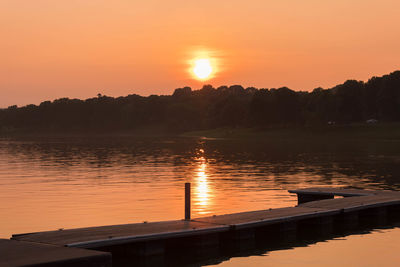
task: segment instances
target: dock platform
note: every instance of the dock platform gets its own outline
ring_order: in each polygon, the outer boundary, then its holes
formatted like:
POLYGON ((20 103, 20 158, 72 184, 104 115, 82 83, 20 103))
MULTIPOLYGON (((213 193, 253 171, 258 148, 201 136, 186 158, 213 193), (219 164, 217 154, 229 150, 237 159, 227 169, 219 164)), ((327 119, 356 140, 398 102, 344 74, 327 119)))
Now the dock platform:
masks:
POLYGON ((4 267, 25 266, 32 266, 61 267, 65 266, 88 267, 111 267, 112 265, 110 253, 74 248, 67 248, 53 245, 38 243, 16 241, 14 240, 0 239, 0 266, 4 267))
POLYGON ((188 220, 140 223, 62 230, 13 235, 11 239, 15 242, 19 241, 56 246, 63 249, 76 248, 111 252, 113 257, 126 257, 130 255, 142 256, 157 255, 163 255, 173 249, 191 247, 200 250, 206 247, 220 248, 234 243, 251 242, 263 237, 262 232, 274 233, 276 240, 290 233, 295 238, 300 231, 310 228, 314 231, 319 225, 321 231, 327 231, 334 228, 357 224, 375 218, 385 219, 390 215, 398 215, 400 211, 400 192, 380 190, 367 190, 336 188, 308 188, 288 191, 298 195, 298 206, 292 207, 245 212, 230 214, 195 218, 188 220))

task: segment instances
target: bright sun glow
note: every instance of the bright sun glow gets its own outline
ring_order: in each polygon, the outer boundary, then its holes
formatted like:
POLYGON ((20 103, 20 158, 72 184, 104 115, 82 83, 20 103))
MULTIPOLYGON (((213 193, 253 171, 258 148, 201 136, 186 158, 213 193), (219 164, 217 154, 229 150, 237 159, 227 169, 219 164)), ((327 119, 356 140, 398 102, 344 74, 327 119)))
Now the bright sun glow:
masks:
POLYGON ((197 78, 202 79, 207 79, 211 74, 213 70, 211 66, 210 60, 206 58, 201 58, 203 59, 199 59, 195 60, 194 65, 193 72, 197 78))

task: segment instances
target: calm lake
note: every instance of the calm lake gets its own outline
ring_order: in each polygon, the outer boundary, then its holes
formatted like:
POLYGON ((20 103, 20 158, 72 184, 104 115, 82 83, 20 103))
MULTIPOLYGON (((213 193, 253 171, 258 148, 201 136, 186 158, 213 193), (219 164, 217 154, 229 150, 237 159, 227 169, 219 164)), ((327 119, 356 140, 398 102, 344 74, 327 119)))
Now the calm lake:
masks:
MULTIPOLYGON (((0 139, 0 238, 9 238, 11 234, 28 232, 137 222, 181 219, 184 215, 184 182, 192 182, 192 217, 291 206, 297 205, 296 196, 288 193, 288 189, 312 186, 350 186, 368 189, 400 189, 400 142, 396 140, 367 141, 353 140, 334 141, 321 139, 316 140, 243 140, 178 137, 142 138, 122 136, 107 137, 5 138, 0 139)), ((308 246, 232 258, 223 261, 217 266, 336 266, 340 264, 347 266, 399 266, 400 232, 398 226, 314 243, 308 246)))

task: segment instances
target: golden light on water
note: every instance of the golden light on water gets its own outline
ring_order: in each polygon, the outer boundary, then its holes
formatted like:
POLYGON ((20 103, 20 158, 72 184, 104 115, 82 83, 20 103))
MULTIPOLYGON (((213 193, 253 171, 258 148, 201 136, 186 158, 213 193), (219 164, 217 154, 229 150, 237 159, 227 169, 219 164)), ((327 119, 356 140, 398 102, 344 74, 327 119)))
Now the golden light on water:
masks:
POLYGON ((196 213, 200 215, 208 214, 207 210, 209 210, 211 189, 209 185, 208 176, 206 171, 207 167, 207 164, 204 157, 200 157, 199 159, 199 163, 200 163, 195 172, 195 178, 194 183, 195 181, 194 194, 194 201, 196 213))

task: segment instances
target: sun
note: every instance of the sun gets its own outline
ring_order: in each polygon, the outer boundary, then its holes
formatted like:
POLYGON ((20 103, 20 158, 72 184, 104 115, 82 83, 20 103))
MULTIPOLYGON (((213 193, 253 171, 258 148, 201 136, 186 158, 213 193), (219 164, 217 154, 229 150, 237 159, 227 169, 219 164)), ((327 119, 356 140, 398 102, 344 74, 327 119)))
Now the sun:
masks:
POLYGON ((213 69, 210 62, 210 59, 206 58, 202 58, 194 61, 194 65, 193 70, 194 75, 199 79, 204 80, 208 78, 209 78, 213 71, 213 69))

